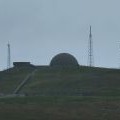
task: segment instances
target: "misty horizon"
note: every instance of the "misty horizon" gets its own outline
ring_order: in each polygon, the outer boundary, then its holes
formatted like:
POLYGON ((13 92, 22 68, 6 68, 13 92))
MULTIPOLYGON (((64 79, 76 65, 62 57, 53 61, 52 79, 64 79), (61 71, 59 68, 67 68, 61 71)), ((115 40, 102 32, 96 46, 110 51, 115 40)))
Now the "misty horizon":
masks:
POLYGON ((94 59, 94 66, 98 67, 115 68, 119 68, 120 64, 120 52, 119 47, 120 35, 119 37, 120 30, 120 26, 119 22, 120 20, 119 9, 120 11, 119 4, 120 2, 117 0, 113 1, 105 0, 98 1, 92 0, 91 1, 85 0, 34 0, 36 1, 30 0, 14 0, 8 1, 0 0, 0 42, 1 40, 0 49, 1 58, 0 63, 0 69, 7 69, 7 45, 9 40, 11 47, 11 62, 19 61, 22 62, 30 62, 35 65, 49 65, 52 58, 56 55, 60 53, 69 53, 73 55, 77 60, 80 65, 87 65, 88 61, 88 51, 89 29, 90 24, 92 27, 93 51, 94 59))

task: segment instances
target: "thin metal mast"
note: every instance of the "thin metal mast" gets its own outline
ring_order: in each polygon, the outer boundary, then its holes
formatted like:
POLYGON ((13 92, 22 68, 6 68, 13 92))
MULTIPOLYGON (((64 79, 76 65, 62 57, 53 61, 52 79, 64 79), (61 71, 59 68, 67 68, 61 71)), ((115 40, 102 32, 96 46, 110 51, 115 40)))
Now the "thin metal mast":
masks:
POLYGON ((93 45, 92 36, 91 25, 90 27, 90 31, 89 38, 88 51, 88 66, 93 67, 94 66, 94 62, 93 51, 93 45))
POLYGON ((7 68, 8 70, 11 66, 11 54, 10 47, 10 43, 8 41, 7 47, 8 45, 8 50, 7 63, 7 68))
POLYGON ((119 70, 120 68, 120 40, 118 44, 119 45, 118 47, 119 53, 119 57, 118 55, 119 59, 118 57, 119 63, 119 70))

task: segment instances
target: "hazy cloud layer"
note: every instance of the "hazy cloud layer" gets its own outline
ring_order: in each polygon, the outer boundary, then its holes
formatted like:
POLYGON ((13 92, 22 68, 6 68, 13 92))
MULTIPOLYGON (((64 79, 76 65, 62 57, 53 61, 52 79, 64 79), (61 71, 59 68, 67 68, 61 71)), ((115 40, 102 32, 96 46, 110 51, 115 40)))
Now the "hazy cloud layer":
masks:
POLYGON ((11 45, 11 53, 12 61, 29 61, 35 64, 41 65, 48 64, 53 56, 61 52, 68 52, 74 55, 78 59, 79 64, 83 65, 87 65, 88 51, 88 45, 89 25, 92 25, 92 30, 94 45, 94 60, 96 66, 111 67, 119 67, 120 60, 119 55, 118 43, 120 40, 120 15, 119 13, 120 9, 119 4, 120 6, 120 0, 0 0, 0 52, 1 56, 0 61, 0 68, 2 69, 6 67, 7 61, 7 42, 10 41, 11 45))

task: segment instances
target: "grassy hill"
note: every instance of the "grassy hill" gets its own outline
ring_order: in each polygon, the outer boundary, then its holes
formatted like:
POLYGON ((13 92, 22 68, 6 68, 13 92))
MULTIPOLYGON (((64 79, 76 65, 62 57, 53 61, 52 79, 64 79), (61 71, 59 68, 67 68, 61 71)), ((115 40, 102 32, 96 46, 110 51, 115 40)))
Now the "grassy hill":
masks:
POLYGON ((23 80, 26 76, 28 74, 33 71, 34 68, 30 67, 23 67, 25 68, 22 67, 20 68, 12 68, 8 70, 2 71, 0 73, 0 94, 12 94, 15 89, 23 80))
POLYGON ((119 120, 120 118, 120 97, 91 97, 67 96, 62 97, 50 96, 39 96, 35 97, 26 97, 16 98, 18 97, 12 98, 4 98, 0 99, 0 119, 3 120, 119 120))
POLYGON ((78 69, 62 69, 58 70, 50 68, 42 69, 39 67, 34 68, 30 67, 12 68, 12 69, 0 72, 0 93, 7 94, 12 94, 12 93, 19 84, 24 80, 27 75, 31 73, 34 69, 38 69, 36 71, 29 80, 21 89, 19 92, 19 94, 23 94, 35 96, 34 95, 60 95, 65 96, 63 95, 74 96, 116 96, 120 95, 120 70, 115 69, 91 68, 82 66, 78 69))
POLYGON ((28 95, 55 95, 79 96, 113 96, 120 95, 120 70, 105 69, 95 68, 81 67, 78 69, 74 69, 54 70, 49 69, 47 70, 42 70, 38 68, 37 72, 35 74, 23 88, 20 92, 20 93, 24 93, 28 95))
POLYGON ((12 94, 19 84, 23 81, 26 76, 36 69, 36 71, 24 85, 20 90, 18 94, 23 94, 28 95, 23 97, 0 97, 0 119, 3 120, 60 120, 114 120, 112 119, 119 120, 120 118, 120 70, 115 69, 95 68, 91 68, 82 66, 78 69, 62 69, 58 70, 50 68, 41 69, 41 67, 31 68, 26 67, 24 68, 13 68, 8 71, 4 71, 0 72, 0 93, 5 94, 12 94))

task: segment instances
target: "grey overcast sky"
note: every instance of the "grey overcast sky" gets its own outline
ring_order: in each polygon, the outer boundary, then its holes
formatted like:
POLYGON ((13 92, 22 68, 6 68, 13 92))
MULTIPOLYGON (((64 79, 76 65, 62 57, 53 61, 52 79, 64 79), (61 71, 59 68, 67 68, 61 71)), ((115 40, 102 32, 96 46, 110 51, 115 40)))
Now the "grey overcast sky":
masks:
POLYGON ((62 52, 66 52, 71 54, 75 56, 78 61, 80 65, 87 65, 88 53, 88 46, 89 26, 92 25, 92 30, 94 50, 94 62, 95 66, 101 67, 118 68, 120 64, 119 44, 120 38, 120 0, 0 0, 0 69, 5 69, 7 65, 7 44, 9 40, 11 44, 11 58, 12 62, 15 61, 29 61, 33 64, 38 65, 48 65, 53 56, 57 54, 62 52))

